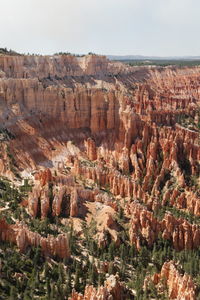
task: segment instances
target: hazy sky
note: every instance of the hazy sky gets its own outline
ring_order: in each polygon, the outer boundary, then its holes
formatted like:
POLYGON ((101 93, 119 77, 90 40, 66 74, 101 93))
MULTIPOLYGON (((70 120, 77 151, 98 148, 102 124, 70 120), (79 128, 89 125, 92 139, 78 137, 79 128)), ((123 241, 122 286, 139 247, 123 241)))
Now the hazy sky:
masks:
POLYGON ((93 52, 101 54, 112 54, 123 55, 130 54, 153 55, 167 56, 180 55, 200 55, 200 0, 0 0, 0 47, 5 47, 24 52, 50 54, 61 51, 76 53, 84 53, 93 52))

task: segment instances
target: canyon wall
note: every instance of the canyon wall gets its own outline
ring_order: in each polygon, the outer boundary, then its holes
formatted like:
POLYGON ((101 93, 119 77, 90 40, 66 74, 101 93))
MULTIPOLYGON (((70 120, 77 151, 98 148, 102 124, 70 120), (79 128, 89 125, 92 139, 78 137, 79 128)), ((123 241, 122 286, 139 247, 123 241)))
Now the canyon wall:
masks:
POLYGON ((158 287, 163 284, 167 286, 169 299, 184 300, 195 300, 196 298, 196 287, 191 277, 187 274, 181 275, 173 261, 168 261, 170 262, 165 262, 162 267, 161 272, 158 274, 153 275, 152 279, 148 278, 145 281, 145 288, 147 288, 150 279, 151 280, 152 280, 154 284, 158 287))
MULTIPOLYGON (((124 243, 121 232, 124 225, 130 242, 139 252, 144 243, 150 250, 159 238, 167 240, 176 251, 198 249, 200 245, 200 230, 199 226, 200 206, 200 146, 199 142, 200 116, 200 68, 154 67, 133 67, 115 62, 110 62, 104 56, 91 55, 80 57, 69 55, 57 55, 53 56, 0 56, 0 175, 11 179, 18 189, 24 188, 20 180, 27 177, 30 182, 29 191, 23 195, 20 203, 32 219, 36 218, 39 223, 49 218, 61 220, 63 226, 73 224, 75 232, 81 239, 84 234, 83 224, 96 228, 93 237, 101 247, 108 247, 112 242, 117 247, 124 243)), ((9 225, 2 219, 0 223, 0 239, 17 245, 21 252, 25 252, 28 247, 40 247, 46 257, 69 258, 71 254, 67 235, 62 231, 58 234, 45 236, 33 231, 21 222, 14 219, 15 224, 9 225)), ((172 262, 166 262, 157 278, 156 285, 165 277, 170 299, 195 299, 194 292, 195 288, 190 278, 185 275, 181 276, 172 262)), ((82 295, 73 290, 71 299, 124 299, 124 289, 114 275, 101 287, 87 286, 82 295)))
POLYGON ((161 235, 163 239, 171 241, 174 247, 178 251, 185 249, 190 250, 194 248, 198 248, 200 244, 200 229, 198 225, 193 225, 188 222, 182 218, 177 219, 171 213, 166 213, 162 219, 163 220, 159 220, 153 216, 153 213, 149 211, 144 207, 139 204, 131 203, 131 205, 128 209, 131 215, 130 229, 129 231, 131 243, 133 243, 139 250, 140 246, 140 243, 145 240, 149 246, 152 246, 155 240, 158 239, 158 236, 161 235))
POLYGON ((0 222, 0 238, 1 242, 10 242, 16 244, 22 253, 30 246, 36 248, 41 247, 42 253, 46 256, 51 256, 61 258, 61 259, 70 257, 70 252, 68 240, 68 236, 65 234, 60 234, 56 237, 49 235, 46 237, 41 236, 39 233, 29 230, 28 227, 20 223, 11 225, 7 224, 5 220, 1 219, 0 222))
POLYGON ((91 300, 95 299, 110 300, 116 300, 125 299, 127 295, 128 298, 127 292, 124 286, 119 282, 119 278, 116 277, 118 276, 110 275, 112 276, 108 277, 103 286, 97 287, 99 288, 95 288, 92 286, 86 286, 85 290, 84 295, 78 293, 74 291, 73 290, 72 295, 69 299, 70 300, 91 300))

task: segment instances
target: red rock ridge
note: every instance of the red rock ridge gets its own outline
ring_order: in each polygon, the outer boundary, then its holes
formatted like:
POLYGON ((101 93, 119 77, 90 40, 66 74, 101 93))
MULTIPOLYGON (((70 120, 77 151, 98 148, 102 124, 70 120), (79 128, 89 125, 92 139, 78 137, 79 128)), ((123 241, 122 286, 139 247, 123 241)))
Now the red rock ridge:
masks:
POLYGON ((126 209, 131 216, 130 227, 129 231, 131 243, 135 245, 137 249, 140 249, 141 244, 142 240, 145 240, 149 246, 152 246, 154 242, 158 237, 160 233, 163 239, 170 240, 172 243, 175 250, 179 251, 185 249, 189 250, 194 248, 198 248, 200 244, 200 230, 199 226, 191 224, 184 219, 180 218, 179 219, 175 218, 172 214, 166 213, 161 221, 154 217, 152 212, 148 211, 145 207, 137 203, 133 203, 126 209))
POLYGON ((72 296, 67 299, 69 300, 92 300, 96 299, 107 300, 118 300, 125 299, 125 289, 123 285, 119 282, 117 277, 113 275, 110 275, 105 282, 103 286, 96 288, 92 286, 86 286, 84 293, 84 295, 80 294, 75 291, 72 292, 72 296))
MULTIPOLYGON (((169 299, 180 300, 196 300, 196 287, 191 277, 187 274, 181 275, 177 269, 174 262, 172 261, 168 261, 170 262, 165 262, 162 267, 160 274, 155 274, 152 279, 153 283, 157 286, 163 282, 167 285, 169 299)), ((145 282, 145 285, 148 285, 148 278, 145 282)))
POLYGON ((42 237, 39 233, 30 231, 27 227, 19 223, 12 225, 7 224, 4 220, 0 220, 0 240, 14 243, 17 245, 21 252, 24 252, 28 246, 32 246, 36 248, 39 246, 41 247, 41 251, 47 256, 53 256, 61 258, 70 258, 70 251, 68 242, 68 238, 66 234, 60 234, 56 237, 49 235, 46 237, 42 237))

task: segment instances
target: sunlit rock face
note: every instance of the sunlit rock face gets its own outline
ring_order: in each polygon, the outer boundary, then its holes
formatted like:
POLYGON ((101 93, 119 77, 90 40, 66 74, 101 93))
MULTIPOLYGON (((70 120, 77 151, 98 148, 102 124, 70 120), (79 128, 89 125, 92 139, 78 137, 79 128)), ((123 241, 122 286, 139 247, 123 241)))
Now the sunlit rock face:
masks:
POLYGON ((152 212, 148 211, 147 209, 140 205, 132 202, 129 210, 131 214, 130 231, 129 231, 131 243, 133 243, 140 250, 140 244, 144 239, 147 243, 151 247, 160 234, 164 239, 171 241, 175 249, 178 251, 185 249, 190 250, 199 247, 200 239, 200 231, 199 226, 191 224, 182 218, 176 219, 172 214, 166 213, 161 221, 154 217, 152 212))
MULTIPOLYGON (((79 144, 88 139, 87 152, 90 159, 95 160, 98 156, 98 149, 94 148, 102 145, 104 149, 103 156, 113 156, 117 161, 119 157, 122 169, 129 170, 129 163, 138 165, 138 151, 149 150, 143 154, 145 160, 150 156, 153 160, 161 147, 166 154, 167 148, 172 152, 164 165, 169 164, 178 159, 176 151, 181 155, 185 151, 192 164, 193 173, 196 167, 195 162, 199 156, 199 150, 195 142, 198 138, 198 134, 182 128, 174 127, 183 114, 195 115, 195 108, 199 102, 199 68, 189 69, 190 68, 180 69, 165 68, 161 69, 129 67, 119 63, 112 63, 102 56, 91 55, 79 58, 68 55, 61 56, 0 56, 0 63, 1 76, 0 85, 0 104, 1 108, 0 119, 6 128, 16 137, 10 141, 10 146, 21 167, 35 168, 39 163, 51 166, 53 158, 63 151, 63 143, 72 140, 79 144), (180 139, 180 144, 176 142, 180 139)), ((141 162, 138 167, 134 166, 138 174, 138 168, 147 167, 141 162)), ((2 172, 7 172, 2 159, 1 164, 2 172)), ((148 167, 153 166, 150 161, 148 167)))
POLYGON ((144 286, 145 290, 147 288, 150 281, 154 283, 157 288, 162 285, 162 284, 167 285, 169 299, 184 300, 195 300, 196 298, 196 286, 193 281, 191 277, 187 274, 181 275, 177 268, 177 267, 173 261, 168 261, 170 262, 165 262, 162 267, 161 271, 158 275, 158 273, 154 274, 152 278, 146 278, 145 281, 144 286))
POLYGON ((108 300, 108 299, 112 300, 116 299, 117 300, 124 299, 129 296, 128 295, 127 296, 125 287, 119 282, 119 278, 116 277, 118 276, 110 275, 112 276, 108 277, 104 284, 104 286, 101 286, 96 289, 95 287, 91 286, 86 286, 85 290, 84 295, 78 293, 74 291, 73 290, 72 295, 69 299, 70 300, 88 300, 97 299, 108 300))
MULTIPOLYGON (((200 245, 200 232, 198 221, 200 214, 200 196, 199 192, 200 158, 199 133, 200 121, 200 68, 154 67, 132 67, 116 62, 111 62, 103 56, 91 55, 80 57, 68 55, 54 56, 0 56, 0 121, 1 125, 0 140, 0 175, 6 177, 19 186, 22 179, 27 178, 32 184, 21 204, 29 217, 42 222, 48 219, 61 221, 63 226, 73 225, 77 236, 83 237, 83 221, 87 227, 95 222, 96 229, 93 237, 99 247, 108 247, 112 241, 118 248, 123 242, 121 233, 122 221, 119 216, 122 210, 126 228, 127 240, 139 252, 144 244, 150 250, 159 238, 169 242, 175 251, 198 249, 200 245)), ((40 247, 45 257, 64 259, 71 257, 68 235, 61 231, 55 235, 44 236, 32 230, 20 220, 14 220, 14 224, 9 224, 2 218, 0 222, 0 241, 14 243, 24 253, 28 247, 40 247)), ((172 262, 166 262, 154 281, 155 286, 165 277, 170 299, 194 299, 194 287, 188 275, 181 276, 172 262)), ((73 291, 70 299, 126 299, 126 289, 118 277, 111 275, 101 287, 87 286, 82 294, 73 291)))
POLYGON ((0 240, 2 241, 11 242, 17 245, 21 252, 23 252, 30 246, 37 248, 37 247, 41 247, 42 253, 46 256, 58 257, 62 259, 70 257, 70 252, 67 235, 61 234, 56 237, 49 235, 46 237, 41 236, 39 233, 30 231, 27 227, 20 223, 12 225, 7 224, 3 219, 0 222, 1 227, 0 228, 0 240))

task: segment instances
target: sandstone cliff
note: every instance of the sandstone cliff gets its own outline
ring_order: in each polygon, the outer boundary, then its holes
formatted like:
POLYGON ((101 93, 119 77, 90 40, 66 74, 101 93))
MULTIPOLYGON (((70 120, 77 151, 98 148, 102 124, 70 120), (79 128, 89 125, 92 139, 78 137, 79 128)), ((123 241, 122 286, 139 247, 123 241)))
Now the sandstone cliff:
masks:
MULTIPOLYGON (((150 250, 159 237, 168 240, 176 251, 196 249, 200 246, 200 231, 198 218, 200 214, 200 196, 199 192, 200 158, 199 130, 200 118, 200 68, 180 68, 133 67, 115 62, 111 62, 102 56, 92 55, 77 57, 71 55, 41 56, 14 56, 2 55, 0 59, 0 121, 2 125, 0 129, 0 174, 12 180, 18 191, 25 189, 21 182, 23 178, 30 179, 32 191, 23 192, 15 205, 24 207, 30 216, 42 222, 49 218, 59 221, 62 226, 72 226, 81 242, 76 246, 87 253, 88 249, 80 248, 85 242, 86 236, 91 229, 93 239, 104 249, 111 244, 118 247, 127 243, 124 238, 129 233, 129 241, 139 252, 144 242, 150 250), (88 231, 84 232, 84 225, 88 231)), ((29 246, 40 247, 46 257, 61 258, 69 258, 70 254, 68 238, 61 227, 58 235, 45 236, 33 231, 13 217, 15 224, 10 225, 0 220, 0 240, 15 243, 24 254, 29 246)), ((172 262, 166 262, 157 278, 156 285, 165 277, 171 299, 195 299, 193 281, 187 275, 181 276, 172 262)), ((124 288, 115 276, 111 276, 102 287, 87 286, 82 296, 73 290, 71 299, 124 299, 124 288)), ((10 194, 2 204, 5 211, 12 210, 10 194)), ((6 189, 2 182, 2 196, 6 189)), ((76 255, 72 255, 72 259, 77 260, 76 255)))
POLYGON ((17 224, 11 225, 7 224, 4 220, 0 220, 0 240, 3 241, 14 243, 17 245, 21 252, 24 252, 29 245, 36 248, 40 246, 42 251, 45 256, 50 256, 62 258, 70 258, 70 251, 68 242, 68 238, 66 234, 60 234, 56 237, 49 235, 46 237, 42 237, 39 233, 30 231, 27 227, 22 224, 17 224))
POLYGON ((125 287, 120 283, 118 278, 116 276, 112 275, 108 277, 104 284, 105 285, 97 288, 97 289, 92 286, 86 286, 84 293, 84 295, 79 294, 73 290, 72 295, 69 299, 70 300, 91 300, 95 299, 110 300, 116 300, 125 299, 126 291, 125 287))
POLYGON ((144 207, 139 204, 132 203, 128 209, 128 210, 131 215, 130 229, 129 231, 131 243, 136 244, 134 245, 139 249, 143 238, 149 246, 152 246, 155 240, 158 238, 159 234, 165 239, 171 241, 175 249, 178 251, 185 249, 189 250, 195 248, 199 247, 200 243, 200 229, 198 225, 193 225, 188 222, 182 218, 177 219, 171 214, 167 213, 161 221, 154 217, 152 212, 149 211, 144 207))
MULTIPOLYGON (((169 299, 184 300, 195 300, 196 298, 196 287, 191 278, 188 274, 181 275, 177 269, 173 261, 168 261, 170 262, 165 262, 161 270, 160 274, 155 274, 152 279, 153 282, 158 288, 159 284, 166 284, 168 289, 168 293, 169 299)), ((147 284, 148 286, 148 278, 145 283, 145 285, 147 284)))

